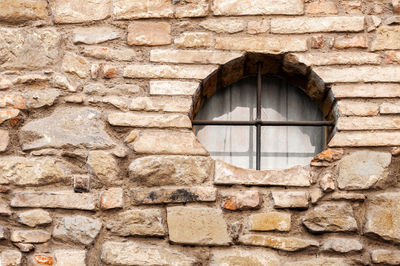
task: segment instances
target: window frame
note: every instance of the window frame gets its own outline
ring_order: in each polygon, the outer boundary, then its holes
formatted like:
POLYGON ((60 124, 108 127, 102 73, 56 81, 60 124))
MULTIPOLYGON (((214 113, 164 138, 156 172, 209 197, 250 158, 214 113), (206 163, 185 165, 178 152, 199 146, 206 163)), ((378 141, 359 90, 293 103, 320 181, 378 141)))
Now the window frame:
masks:
POLYGON ((258 61, 257 66, 257 83, 256 106, 257 114, 255 120, 242 121, 234 120, 198 120, 192 119, 192 125, 213 126, 256 126, 256 170, 260 170, 261 164, 261 128, 264 126, 305 126, 318 127, 316 126, 325 127, 333 126, 336 124, 331 121, 267 121, 261 119, 261 113, 262 105, 261 101, 262 97, 262 67, 263 63, 258 61))

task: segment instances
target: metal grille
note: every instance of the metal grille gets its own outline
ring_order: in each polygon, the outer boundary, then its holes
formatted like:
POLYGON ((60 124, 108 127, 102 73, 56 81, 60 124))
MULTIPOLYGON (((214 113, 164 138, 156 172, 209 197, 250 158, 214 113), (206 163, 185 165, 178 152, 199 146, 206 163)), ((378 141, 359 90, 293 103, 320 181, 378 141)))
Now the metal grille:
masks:
POLYGON ((321 126, 334 126, 334 122, 328 121, 265 121, 261 119, 261 110, 262 106, 261 102, 262 94, 262 64, 261 62, 257 64, 257 80, 256 111, 256 119, 247 121, 239 121, 231 120, 233 121, 220 120, 216 121, 212 120, 192 120, 192 125, 197 125, 228 126, 256 126, 256 170, 260 170, 261 158, 261 127, 264 126, 314 126, 312 127, 321 126))

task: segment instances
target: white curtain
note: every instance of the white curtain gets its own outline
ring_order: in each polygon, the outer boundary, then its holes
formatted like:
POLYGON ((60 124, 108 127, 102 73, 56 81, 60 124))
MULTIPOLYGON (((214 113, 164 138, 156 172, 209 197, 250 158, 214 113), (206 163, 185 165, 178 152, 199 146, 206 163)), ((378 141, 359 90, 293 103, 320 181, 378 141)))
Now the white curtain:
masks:
MULTIPOLYGON (((263 126, 261 141, 261 169, 283 169, 298 165, 308 165, 313 156, 322 151, 324 144, 324 129, 320 127, 303 127, 291 126, 287 127, 269 126, 263 126)), ((255 170, 256 137, 256 128, 252 126, 196 126, 197 137, 210 153, 213 158, 217 158, 236 166, 255 170)), ((262 104, 262 120, 299 121, 306 121, 323 120, 321 112, 301 90, 290 85, 282 79, 275 77, 263 77, 262 104)), ((256 118, 256 89, 257 83, 255 77, 249 77, 241 80, 234 84, 218 92, 209 99, 196 117, 197 120, 252 120, 256 118)))

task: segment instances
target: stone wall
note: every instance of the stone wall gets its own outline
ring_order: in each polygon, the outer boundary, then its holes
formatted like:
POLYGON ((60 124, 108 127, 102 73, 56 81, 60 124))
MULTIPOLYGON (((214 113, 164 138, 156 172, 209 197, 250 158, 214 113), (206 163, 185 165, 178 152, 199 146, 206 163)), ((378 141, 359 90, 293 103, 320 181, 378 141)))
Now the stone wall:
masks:
POLYGON ((400 0, 79 0, 0 0, 0 258, 2 266, 17 265, 293 265, 341 265, 400 264, 400 148, 400 59, 400 0), (205 101, 218 89, 254 71, 251 58, 261 58, 265 61, 263 72, 279 74, 291 79, 315 101, 328 119, 336 122, 327 149, 313 159, 309 166, 280 170, 259 171, 240 169, 212 159, 193 134, 191 119, 205 101))

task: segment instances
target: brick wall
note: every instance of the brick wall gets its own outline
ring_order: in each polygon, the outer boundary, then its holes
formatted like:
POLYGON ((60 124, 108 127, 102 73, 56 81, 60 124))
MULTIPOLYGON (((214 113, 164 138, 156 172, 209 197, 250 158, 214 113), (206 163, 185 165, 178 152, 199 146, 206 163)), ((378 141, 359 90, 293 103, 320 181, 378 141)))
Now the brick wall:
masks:
POLYGON ((0 265, 279 265, 341 265, 400 264, 400 157, 400 37, 400 1, 393 0, 116 0, 0 0, 0 265), (337 122, 326 150, 316 156, 307 166, 281 170, 245 170, 212 159, 193 133, 190 119, 215 91, 254 71, 251 62, 264 61, 263 73, 278 74, 291 79, 315 101, 328 119, 337 122))

